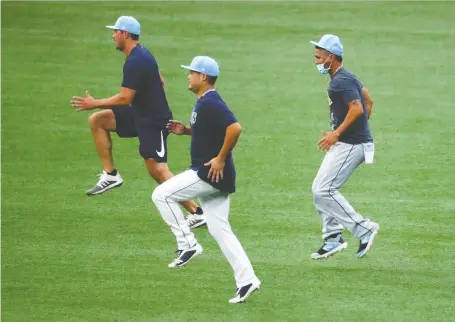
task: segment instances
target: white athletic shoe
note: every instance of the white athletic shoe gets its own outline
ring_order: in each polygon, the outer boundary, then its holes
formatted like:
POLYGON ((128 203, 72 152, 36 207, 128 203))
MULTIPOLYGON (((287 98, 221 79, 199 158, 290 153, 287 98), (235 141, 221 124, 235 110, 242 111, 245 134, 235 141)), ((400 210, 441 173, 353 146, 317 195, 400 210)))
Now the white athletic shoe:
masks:
POLYGON ((207 225, 206 220, 204 215, 193 214, 189 213, 186 220, 188 225, 190 229, 201 227, 207 225))
POLYGON ((117 171, 117 175, 114 176, 110 175, 103 170, 103 172, 99 174, 100 179, 99 180, 95 187, 85 192, 89 196, 101 194, 113 188, 121 186, 123 182, 123 180, 119 173, 117 171))
POLYGON ((177 253, 177 257, 169 264, 168 265, 169 268, 178 268, 182 267, 187 264, 190 260, 202 254, 203 250, 202 246, 198 243, 195 244, 195 245, 190 248, 183 250, 178 250, 177 253))
POLYGON ((260 287, 261 283, 259 279, 256 279, 255 281, 239 288, 237 288, 235 297, 229 300, 229 303, 232 304, 242 303, 246 301, 246 300, 253 292, 257 291, 260 287))

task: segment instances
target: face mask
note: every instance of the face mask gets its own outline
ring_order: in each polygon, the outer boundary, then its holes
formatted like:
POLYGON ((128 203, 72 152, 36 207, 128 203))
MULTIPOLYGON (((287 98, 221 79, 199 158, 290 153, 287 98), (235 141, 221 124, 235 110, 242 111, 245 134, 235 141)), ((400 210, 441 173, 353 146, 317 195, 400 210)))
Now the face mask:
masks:
POLYGON ((320 73, 324 75, 328 74, 330 70, 332 63, 332 61, 330 64, 328 68, 324 68, 324 65, 325 63, 328 59, 328 57, 324 63, 318 64, 316 66, 319 72, 320 73))

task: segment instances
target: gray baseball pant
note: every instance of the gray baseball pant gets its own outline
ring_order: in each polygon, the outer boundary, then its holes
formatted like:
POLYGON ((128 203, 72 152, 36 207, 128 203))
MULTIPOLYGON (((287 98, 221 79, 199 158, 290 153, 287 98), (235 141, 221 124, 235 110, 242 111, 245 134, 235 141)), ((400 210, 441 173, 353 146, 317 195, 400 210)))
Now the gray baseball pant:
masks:
POLYGON ((324 240, 330 236, 342 233, 344 227, 348 229, 355 237, 361 238, 372 230, 373 224, 369 219, 363 217, 358 213, 354 209, 339 191, 342 185, 347 181, 354 171, 365 159, 365 155, 364 148, 370 149, 374 149, 373 143, 357 144, 354 145, 341 142, 337 142, 327 153, 314 180, 312 187, 314 205, 321 217, 322 225, 322 236, 324 240))

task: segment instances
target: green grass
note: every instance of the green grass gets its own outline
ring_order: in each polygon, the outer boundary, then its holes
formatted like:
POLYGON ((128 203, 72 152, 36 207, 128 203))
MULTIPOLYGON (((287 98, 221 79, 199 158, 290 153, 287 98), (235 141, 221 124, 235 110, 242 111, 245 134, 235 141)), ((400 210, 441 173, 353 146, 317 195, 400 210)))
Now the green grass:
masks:
MULTIPOLYGON (((455 191, 453 187, 455 131, 453 52, 455 2, 378 3, 216 2, 133 3, 115 2, 2 2, 2 321, 426 321, 454 321, 454 237, 455 191), (120 85, 124 57, 114 49, 110 31, 103 28, 122 14, 135 15, 142 24, 142 43, 153 50, 167 83, 168 98, 177 119, 188 120, 195 97, 187 91, 186 73, 178 67, 200 53, 217 58, 222 70, 217 88, 242 122, 244 132, 235 151, 238 173, 238 193, 232 196, 232 224, 264 285, 244 306, 229 306, 227 302, 235 288, 231 269, 205 228, 195 232, 205 248, 205 254, 180 271, 168 271, 167 264, 172 258, 176 242, 149 199, 154 186, 138 154, 136 141, 114 139, 115 162, 125 179, 125 186, 97 198, 87 198, 83 191, 93 185, 100 167, 87 126, 88 113, 75 113, 69 105, 70 96, 83 94, 87 88, 96 98, 114 94, 120 85), (328 32, 340 34, 345 46, 345 65, 359 77, 369 89, 376 103, 371 122, 376 145, 376 163, 360 167, 342 191, 359 212, 381 223, 381 230, 371 254, 361 260, 354 258, 358 242, 345 232, 350 248, 327 261, 309 261, 309 254, 320 246, 320 222, 312 204, 311 184, 323 156, 315 147, 321 131, 328 128, 327 79, 317 73, 308 41, 328 32)), ((188 167, 188 138, 170 137, 170 166, 176 173, 188 167)))

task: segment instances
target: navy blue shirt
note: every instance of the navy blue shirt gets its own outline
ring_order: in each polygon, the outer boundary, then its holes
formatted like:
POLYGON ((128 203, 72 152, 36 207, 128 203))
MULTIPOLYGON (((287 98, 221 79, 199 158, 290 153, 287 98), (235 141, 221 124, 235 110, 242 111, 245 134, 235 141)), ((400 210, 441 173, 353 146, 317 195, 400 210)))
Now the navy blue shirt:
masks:
POLYGON ((129 56, 127 57, 123 67, 123 77, 122 86, 136 91, 132 104, 133 111, 135 122, 137 127, 156 127, 161 128, 166 127, 168 120, 172 119, 172 113, 169 107, 161 81, 158 65, 154 57, 148 49, 138 44, 131 52, 129 56))
POLYGON ((235 116, 216 91, 212 90, 206 92, 203 96, 199 98, 194 107, 191 117, 190 122, 192 130, 191 151, 191 168, 197 171, 199 177, 221 191, 231 193, 235 192, 235 182, 236 174, 232 155, 230 152, 225 161, 225 165, 223 175, 223 179, 218 182, 211 182, 207 177, 210 167, 203 165, 218 155, 224 143, 225 136, 227 127, 232 124, 238 122, 235 116))
POLYGON ((356 99, 360 99, 361 101, 364 113, 339 137, 339 141, 350 144, 359 144, 373 141, 370 131, 366 106, 361 90, 363 87, 362 83, 354 75, 344 68, 342 67, 335 74, 332 78, 328 90, 328 94, 331 114, 330 117, 330 123, 332 130, 336 130, 343 122, 348 112, 348 103, 356 99))

